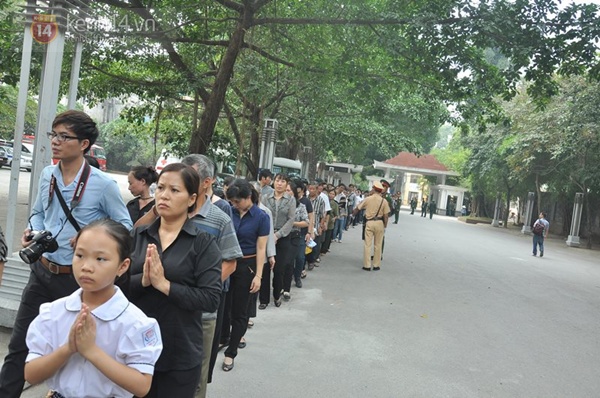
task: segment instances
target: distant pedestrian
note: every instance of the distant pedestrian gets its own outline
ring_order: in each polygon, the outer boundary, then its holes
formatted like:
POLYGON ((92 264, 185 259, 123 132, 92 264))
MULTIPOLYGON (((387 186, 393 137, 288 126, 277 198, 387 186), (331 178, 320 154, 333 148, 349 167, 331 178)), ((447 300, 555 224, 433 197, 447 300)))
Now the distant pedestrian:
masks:
MULTIPOLYGON (((353 221, 352 226, 354 227, 359 223, 363 224, 363 221, 364 209, 358 212, 352 212, 353 216, 352 215, 353 221)), ((355 197, 355 201, 354 208, 356 208, 365 198, 361 190, 357 190, 356 196, 355 197)))
POLYGON ((399 192, 394 195, 393 199, 395 200, 393 202, 394 206, 393 210, 394 218, 394 224, 398 224, 400 208, 401 208, 401 193, 399 192))
POLYGON ((413 215, 417 205, 417 201, 416 198, 413 197, 411 200, 410 205, 411 209, 411 213, 409 214, 413 215))
POLYGON ((538 219, 534 223, 532 228, 533 236, 533 256, 537 256, 537 249, 539 245, 540 257, 543 257, 544 253, 544 239, 547 235, 549 230, 549 223, 546 219, 546 212, 541 212, 538 219))
POLYGON ((150 191, 150 186, 158 181, 158 175, 153 166, 134 166, 128 174, 128 190, 136 197, 127 203, 127 209, 134 224, 143 216, 147 213, 151 211, 155 203, 154 198, 150 191))
POLYGON ((428 206, 429 212, 429 218, 432 219, 433 215, 436 211, 437 209, 437 205, 435 200, 432 200, 431 203, 430 202, 428 206))
POLYGON ((427 215, 427 209, 428 205, 426 199, 424 198, 422 199, 421 208, 421 217, 426 217, 427 215))
POLYGON ((330 250, 331 243, 333 238, 333 232, 335 223, 339 216, 339 207, 337 203, 334 199, 335 195, 335 189, 328 190, 328 197, 331 209, 327 223, 327 228, 325 233, 325 237, 320 250, 321 255, 326 255, 330 250))
POLYGON ((268 169, 262 169, 259 173, 259 181, 261 188, 260 192, 261 196, 261 197, 265 197, 273 193, 273 187, 271 186, 273 177, 273 173, 268 169))
POLYGON ((313 208, 314 218, 313 231, 308 231, 312 233, 312 238, 316 244, 316 245, 308 255, 306 259, 308 263, 308 269, 309 271, 313 270, 315 266, 317 266, 319 252, 327 229, 327 221, 326 216, 325 203, 318 191, 318 183, 314 181, 308 184, 309 199, 313 208))

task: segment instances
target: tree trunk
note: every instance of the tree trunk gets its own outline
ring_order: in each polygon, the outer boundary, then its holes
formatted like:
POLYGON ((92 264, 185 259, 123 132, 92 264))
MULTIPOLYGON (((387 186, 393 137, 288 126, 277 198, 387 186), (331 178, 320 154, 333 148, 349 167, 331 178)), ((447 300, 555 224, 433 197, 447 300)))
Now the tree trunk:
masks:
POLYGON ((154 154, 153 159, 154 164, 158 161, 157 144, 159 135, 160 127, 160 122, 163 108, 162 107, 162 101, 159 101, 159 102, 156 114, 155 129, 154 133, 153 146, 154 154))
POLYGON ((250 116, 249 130, 250 142, 250 148, 246 155, 247 177, 251 179, 256 179, 258 176, 258 168, 260 160, 260 150, 261 136, 260 138, 261 131, 262 111, 263 111, 262 107, 253 107, 250 116))
POLYGON ((254 13, 254 10, 250 7, 245 7, 237 26, 231 38, 218 70, 211 92, 201 117, 199 129, 193 132, 190 142, 189 153, 205 154, 211 142, 219 115, 224 103, 226 94, 233 72, 235 64, 243 43, 246 31, 251 25, 254 13))
POLYGON ((510 214, 510 208, 511 192, 511 188, 507 188, 506 199, 506 209, 508 209, 504 212, 503 223, 503 227, 506 228, 508 227, 508 221, 510 214))

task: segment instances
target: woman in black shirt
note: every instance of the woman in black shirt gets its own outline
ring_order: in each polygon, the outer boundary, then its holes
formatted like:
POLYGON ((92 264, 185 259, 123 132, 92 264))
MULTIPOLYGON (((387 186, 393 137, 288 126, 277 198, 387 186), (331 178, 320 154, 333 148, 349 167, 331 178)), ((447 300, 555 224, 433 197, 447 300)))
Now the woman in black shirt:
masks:
POLYGON ((188 213, 194 209, 200 178, 195 170, 180 163, 165 166, 159 178, 156 193, 156 211, 160 217, 151 224, 134 229, 134 244, 131 267, 131 301, 147 314, 158 321, 163 339, 163 351, 156 364, 151 389, 147 397, 193 397, 200 378, 202 355, 202 332, 201 313, 217 311, 221 290, 221 254, 213 237, 207 233, 199 231, 188 217, 188 213))
POLYGON ((128 189, 135 198, 130 201, 126 205, 133 223, 134 225, 137 220, 150 211, 155 203, 155 201, 150 191, 150 186, 157 181, 158 176, 153 166, 146 167, 144 166, 134 166, 128 175, 128 189))

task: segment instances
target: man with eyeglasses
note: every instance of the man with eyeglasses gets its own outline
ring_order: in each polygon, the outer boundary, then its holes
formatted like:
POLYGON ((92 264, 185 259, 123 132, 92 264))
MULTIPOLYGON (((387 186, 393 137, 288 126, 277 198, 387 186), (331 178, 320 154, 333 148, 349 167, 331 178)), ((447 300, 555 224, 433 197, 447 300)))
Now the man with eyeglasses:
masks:
POLYGON ((60 160, 57 165, 48 166, 42 171, 37 196, 27 228, 24 232, 21 242, 25 248, 32 243, 28 238, 33 231, 49 231, 57 242, 58 249, 52 252, 43 252, 40 258, 32 261, 29 281, 23 292, 8 348, 9 352, 0 371, 0 397, 9 398, 21 396, 24 383, 24 366, 28 351, 25 340, 28 327, 32 320, 38 315, 40 305, 74 293, 78 286, 71 273, 73 250, 71 243, 78 230, 96 219, 110 218, 131 229, 132 223, 116 182, 101 171, 89 166, 83 157, 95 142, 99 134, 96 124, 86 113, 70 110, 56 116, 52 125, 52 131, 47 133, 50 139, 53 158, 60 160))

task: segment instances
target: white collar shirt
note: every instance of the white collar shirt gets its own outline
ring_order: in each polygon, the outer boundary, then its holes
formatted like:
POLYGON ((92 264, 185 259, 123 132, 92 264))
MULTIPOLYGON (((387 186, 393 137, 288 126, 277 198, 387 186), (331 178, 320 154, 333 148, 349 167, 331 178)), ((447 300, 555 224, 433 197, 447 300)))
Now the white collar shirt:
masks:
POLYGON ((329 197, 325 192, 321 192, 319 195, 323 200, 325 204, 325 211, 327 212, 331 211, 330 200, 329 202, 329 197))
MULTIPOLYGON (((96 324, 96 345, 117 361, 146 374, 154 374, 154 365, 158 359, 162 350, 162 341, 159 327, 155 319, 147 317, 140 309, 128 301, 119 288, 115 286, 115 293, 111 299, 91 312, 96 324)), ((26 362, 51 353, 67 342, 70 329, 82 307, 81 295, 83 289, 79 289, 71 295, 40 306, 40 313, 31 324, 28 330, 26 340, 29 351, 26 362)), ((48 387, 67 397, 132 397, 133 395, 110 380, 89 362, 76 352, 69 359, 65 365, 46 381, 48 387)))

